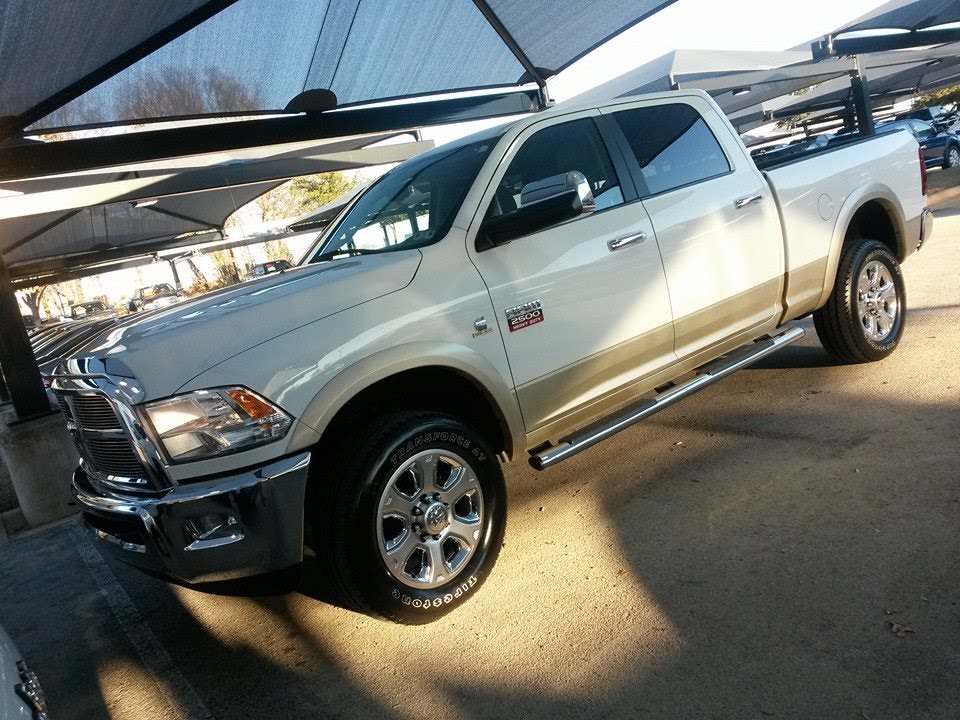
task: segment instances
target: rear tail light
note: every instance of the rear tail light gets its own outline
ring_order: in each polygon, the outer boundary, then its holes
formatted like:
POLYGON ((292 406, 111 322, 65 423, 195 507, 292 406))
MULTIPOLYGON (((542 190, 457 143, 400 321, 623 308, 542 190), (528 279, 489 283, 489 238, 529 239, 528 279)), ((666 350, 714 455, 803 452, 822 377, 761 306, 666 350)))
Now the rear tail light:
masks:
POLYGON ((926 196, 928 193, 928 174, 922 148, 918 150, 921 179, 921 183, 922 195, 926 196))

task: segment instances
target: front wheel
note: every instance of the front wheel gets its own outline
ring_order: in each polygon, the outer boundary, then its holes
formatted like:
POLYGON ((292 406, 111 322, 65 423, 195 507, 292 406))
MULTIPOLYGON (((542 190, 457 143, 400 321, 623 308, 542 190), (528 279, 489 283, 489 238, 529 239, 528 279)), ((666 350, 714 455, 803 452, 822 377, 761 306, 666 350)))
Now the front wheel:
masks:
POLYGON ((894 351, 902 336, 906 311, 906 293, 901 269, 897 260, 882 242, 867 239, 854 242, 845 247, 841 256, 834 288, 826 304, 814 313, 814 321, 817 333, 826 349, 843 362, 858 363, 880 360, 894 351))
POLYGON ((503 539, 506 514, 506 491, 500 464, 483 437, 452 417, 432 412, 400 412, 380 418, 364 433, 357 433, 359 440, 325 482, 328 503, 319 522, 318 553, 327 554, 334 581, 344 599, 359 610, 400 623, 423 624, 450 612, 475 593, 495 564, 503 539))

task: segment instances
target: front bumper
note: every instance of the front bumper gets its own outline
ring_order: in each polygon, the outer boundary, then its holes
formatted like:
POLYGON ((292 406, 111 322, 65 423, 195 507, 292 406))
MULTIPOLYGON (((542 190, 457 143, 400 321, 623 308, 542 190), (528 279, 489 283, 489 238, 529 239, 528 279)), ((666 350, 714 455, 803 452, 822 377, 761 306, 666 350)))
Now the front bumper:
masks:
POLYGON ((188 583, 230 580, 288 568, 302 561, 304 502, 310 453, 302 453, 240 474, 177 486, 159 496, 135 497, 97 488, 80 465, 74 473, 72 491, 83 512, 84 521, 108 552, 124 562, 148 571, 188 583))

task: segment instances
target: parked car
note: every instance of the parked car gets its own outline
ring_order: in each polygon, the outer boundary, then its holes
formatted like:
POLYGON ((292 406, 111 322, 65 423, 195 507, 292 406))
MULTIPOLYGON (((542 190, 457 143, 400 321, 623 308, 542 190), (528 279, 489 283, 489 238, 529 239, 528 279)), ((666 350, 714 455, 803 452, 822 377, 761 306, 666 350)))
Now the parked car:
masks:
POLYGON ((99 300, 80 303, 70 306, 70 318, 74 320, 108 317, 112 317, 117 315, 116 309, 99 300))
POLYGON ((917 109, 897 114, 895 120, 904 120, 913 119, 926 122, 936 127, 939 132, 952 131, 960 118, 960 114, 954 109, 948 109, 943 106, 932 106, 930 107, 917 109))
POLYGON ((152 310, 173 305, 181 301, 184 295, 183 290, 178 290, 168 283, 161 283, 139 288, 127 302, 128 311, 134 312, 142 310, 152 310))
POLYGON ((564 105, 443 145, 396 166, 372 184, 325 232, 300 268, 198 298, 100 337, 57 368, 52 381, 83 459, 73 476, 73 495, 105 552, 152 573, 191 583, 246 577, 298 565, 306 542, 321 556, 333 586, 349 606, 399 622, 420 623, 440 617, 475 594, 493 568, 503 541, 507 509, 502 462, 522 457, 543 471, 801 338, 805 329, 790 322, 810 314, 826 350, 845 365, 889 357, 902 339, 906 315, 902 261, 921 248, 932 229, 918 144, 908 133, 885 133, 758 169, 719 107, 704 91, 684 90, 577 107, 564 105))
POLYGON ((927 167, 939 167, 950 168, 960 165, 960 139, 952 133, 938 131, 932 124, 919 120, 909 119, 907 120, 897 120, 877 125, 876 130, 878 134, 905 130, 909 132, 916 138, 922 149, 925 162, 927 167))
POLYGON ((270 261, 254 265, 252 272, 254 276, 259 277, 270 274, 284 271, 291 268, 293 266, 289 261, 282 259, 274 261, 270 261))
POLYGON ((36 674, 29 667, 5 630, 0 626, 0 720, 49 720, 49 713, 45 697, 36 674))

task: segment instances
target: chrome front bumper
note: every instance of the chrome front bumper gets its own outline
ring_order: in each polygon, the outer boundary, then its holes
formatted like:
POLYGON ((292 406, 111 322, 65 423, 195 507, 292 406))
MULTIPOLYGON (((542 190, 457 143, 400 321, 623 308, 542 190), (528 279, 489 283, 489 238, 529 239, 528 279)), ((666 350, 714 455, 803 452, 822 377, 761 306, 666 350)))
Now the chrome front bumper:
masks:
POLYGON ((161 495, 139 497, 95 489, 82 466, 74 472, 72 492, 82 510, 85 524, 102 543, 103 548, 122 561, 148 571, 189 583, 237 579, 291 567, 302 561, 304 504, 310 453, 302 453, 243 473, 177 486, 161 495))

